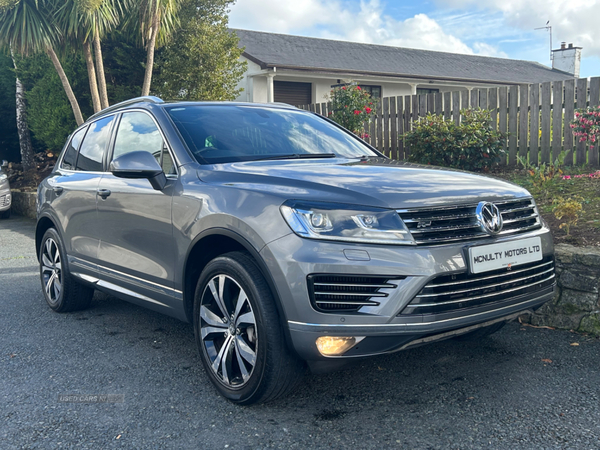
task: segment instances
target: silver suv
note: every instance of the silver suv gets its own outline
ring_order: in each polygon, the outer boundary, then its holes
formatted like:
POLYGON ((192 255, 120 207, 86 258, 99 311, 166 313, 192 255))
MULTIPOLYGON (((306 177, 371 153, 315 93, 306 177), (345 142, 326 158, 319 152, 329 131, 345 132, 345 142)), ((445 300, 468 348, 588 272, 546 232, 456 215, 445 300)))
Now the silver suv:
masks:
POLYGON ((352 134, 323 117, 285 105, 232 103, 168 103, 150 96, 121 103, 94 115, 70 136, 52 174, 39 185, 36 241, 43 292, 48 305, 59 313, 88 307, 95 289, 192 323, 199 351, 208 377, 224 397, 242 405, 271 400, 288 392, 299 382, 306 366, 322 372, 359 357, 388 353, 451 337, 479 338, 497 330, 507 321, 552 299, 555 288, 552 238, 529 192, 519 187, 490 177, 390 160, 352 134))

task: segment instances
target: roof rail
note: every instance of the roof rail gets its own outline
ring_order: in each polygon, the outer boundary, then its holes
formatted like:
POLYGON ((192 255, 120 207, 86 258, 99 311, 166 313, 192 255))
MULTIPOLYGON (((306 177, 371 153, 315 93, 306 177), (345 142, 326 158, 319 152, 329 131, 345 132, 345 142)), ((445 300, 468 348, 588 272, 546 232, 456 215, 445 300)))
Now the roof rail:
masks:
POLYGON ((141 96, 118 103, 108 107, 90 116, 86 121, 86 122, 107 113, 111 112, 115 110, 132 104, 145 102, 154 103, 165 103, 161 98, 153 96, 141 96))

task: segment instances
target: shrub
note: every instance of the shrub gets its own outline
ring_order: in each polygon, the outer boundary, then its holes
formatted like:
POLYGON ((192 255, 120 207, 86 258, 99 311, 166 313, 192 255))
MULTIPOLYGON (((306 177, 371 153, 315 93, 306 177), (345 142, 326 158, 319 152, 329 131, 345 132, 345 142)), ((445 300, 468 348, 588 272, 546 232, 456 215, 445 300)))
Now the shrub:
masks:
POLYGON ((538 166, 530 164, 527 160, 528 159, 517 156, 518 161, 528 172, 532 186, 532 193, 541 197, 543 201, 547 200, 551 190, 552 185, 557 181, 563 177, 563 172, 562 168, 567 151, 562 151, 557 157, 554 162, 542 163, 538 166))
POLYGON ((353 82, 348 84, 332 89, 330 93, 331 109, 328 114, 328 117, 340 125, 358 135, 364 137, 364 125, 369 122, 371 117, 375 114, 376 102, 369 94, 361 89, 356 83, 353 82))
POLYGON ((571 124, 574 136, 578 137, 581 142, 587 141, 592 144, 599 140, 600 140, 600 106, 599 106, 576 110, 575 118, 571 124))
POLYGON ((502 145, 503 134, 490 126, 491 117, 489 111, 480 109, 466 109, 461 111, 462 120, 459 126, 450 121, 445 121, 442 116, 429 114, 413 125, 413 129, 403 135, 405 142, 410 148, 410 160, 417 163, 436 165, 474 171, 486 171, 499 162, 504 152, 502 145))
POLYGON ((576 226, 578 220, 581 213, 582 213, 583 207, 582 203, 583 199, 581 196, 575 196, 566 199, 561 197, 554 200, 553 213, 558 220, 564 220, 564 222, 560 224, 559 229, 565 229, 567 235, 570 235, 570 230, 571 226, 576 226))

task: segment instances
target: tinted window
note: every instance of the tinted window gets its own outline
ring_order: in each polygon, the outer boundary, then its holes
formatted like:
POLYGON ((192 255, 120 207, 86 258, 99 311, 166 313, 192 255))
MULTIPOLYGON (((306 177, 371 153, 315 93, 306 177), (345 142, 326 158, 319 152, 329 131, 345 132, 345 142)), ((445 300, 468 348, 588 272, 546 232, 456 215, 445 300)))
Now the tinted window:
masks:
POLYGON ((90 171, 103 171, 102 163, 103 156, 110 138, 111 125, 115 116, 111 116, 99 120, 91 124, 81 146, 77 163, 77 170, 90 171))
POLYGON ((304 111, 245 106, 173 106, 167 110, 191 151, 200 163, 216 163, 255 160, 284 155, 304 155, 330 153, 343 157, 378 156, 358 139, 351 136, 322 118, 304 111))
POLYGON ((75 170, 75 165, 77 157, 77 152, 87 128, 86 126, 75 133, 72 138, 67 147, 61 164, 61 168, 71 170, 75 170))
POLYGON ((127 153, 135 151, 146 151, 152 154, 163 169, 166 174, 176 174, 172 159, 165 145, 161 134, 153 119, 148 114, 141 112, 129 112, 122 115, 115 141, 113 156, 113 160, 127 153))

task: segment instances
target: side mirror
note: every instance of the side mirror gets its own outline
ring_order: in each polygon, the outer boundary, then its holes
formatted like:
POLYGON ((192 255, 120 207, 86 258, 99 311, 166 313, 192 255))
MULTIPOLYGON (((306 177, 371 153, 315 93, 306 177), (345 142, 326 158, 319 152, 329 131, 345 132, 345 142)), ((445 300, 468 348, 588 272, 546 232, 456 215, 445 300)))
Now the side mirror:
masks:
POLYGON ((161 190, 165 187, 167 180, 162 168, 151 154, 145 151, 133 151, 120 156, 112 161, 109 168, 110 172, 117 177, 135 179, 148 179, 152 186, 156 190, 161 190))

